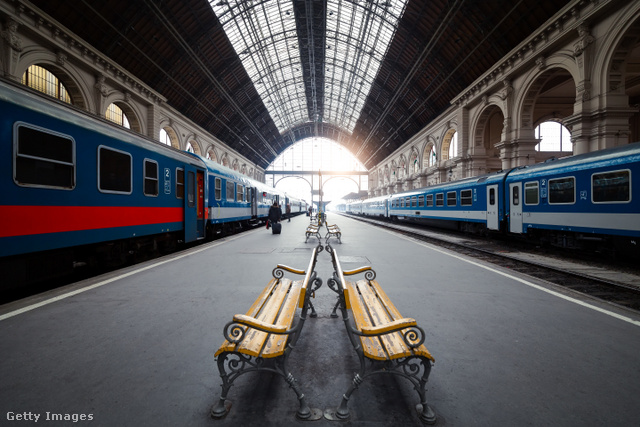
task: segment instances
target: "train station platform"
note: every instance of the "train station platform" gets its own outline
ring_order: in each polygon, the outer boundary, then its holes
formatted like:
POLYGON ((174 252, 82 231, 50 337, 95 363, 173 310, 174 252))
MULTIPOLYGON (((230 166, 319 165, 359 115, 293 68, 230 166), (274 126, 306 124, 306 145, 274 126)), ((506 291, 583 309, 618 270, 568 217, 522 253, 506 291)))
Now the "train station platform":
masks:
MULTIPOLYGON (((282 235, 273 235, 263 227, 91 279, 0 307, 0 415, 3 425, 36 425, 50 425, 133 426, 276 426, 301 425, 326 426, 421 426, 416 413, 417 395, 406 379, 383 375, 367 378, 350 399, 351 419, 347 421, 296 421, 297 398, 282 378, 270 373, 249 373, 238 379, 230 391, 231 413, 217 421, 208 415, 222 388, 213 354, 223 341, 222 328, 236 313, 245 313, 268 282, 277 263, 305 269, 317 239, 305 243, 306 215, 283 223, 282 235)), ((436 360, 429 379, 427 397, 442 426, 629 426, 638 424, 640 387, 640 318, 639 314, 582 297, 543 282, 409 239, 330 212, 329 223, 337 223, 342 231, 342 245, 331 239, 345 270, 369 264, 376 270, 378 280, 402 315, 415 318, 426 331, 425 344, 436 360)), ((328 253, 320 253, 316 270, 324 282, 313 301, 319 317, 308 319, 289 364, 311 407, 323 410, 336 407, 360 365, 340 319, 329 318, 337 296, 325 285, 333 270, 328 253)))

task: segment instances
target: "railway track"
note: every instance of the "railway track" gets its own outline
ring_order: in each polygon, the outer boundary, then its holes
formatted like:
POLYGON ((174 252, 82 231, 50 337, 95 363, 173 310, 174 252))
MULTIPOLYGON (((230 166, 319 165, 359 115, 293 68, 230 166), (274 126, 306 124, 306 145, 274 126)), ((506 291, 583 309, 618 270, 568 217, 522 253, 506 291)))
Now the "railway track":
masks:
POLYGON ((521 254, 523 250, 512 251, 503 244, 471 237, 452 236, 444 232, 435 232, 419 226, 410 224, 401 224, 350 215, 345 215, 352 218, 394 231, 409 237, 474 258, 501 266, 520 273, 546 281, 578 293, 622 307, 640 312, 640 286, 610 278, 597 277, 584 272, 574 271, 563 266, 556 266, 544 261, 536 261, 523 259, 514 254, 521 254))

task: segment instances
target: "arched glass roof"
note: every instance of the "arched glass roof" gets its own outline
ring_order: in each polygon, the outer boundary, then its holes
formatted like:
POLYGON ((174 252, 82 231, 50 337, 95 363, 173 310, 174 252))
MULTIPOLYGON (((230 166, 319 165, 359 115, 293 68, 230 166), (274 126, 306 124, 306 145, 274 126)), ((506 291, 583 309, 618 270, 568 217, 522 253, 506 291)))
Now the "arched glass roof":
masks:
POLYGON ((362 164, 348 149, 332 140, 325 138, 318 138, 314 137, 302 140, 292 145, 280 154, 268 167, 266 171, 316 171, 320 170, 327 171, 364 171, 368 170, 362 164))
POLYGON ((290 1, 209 1, 212 7, 275 124, 281 134, 298 125, 310 122, 326 122, 351 133, 356 123, 404 9, 407 0, 367 2, 340 0, 329 0, 325 2, 310 2, 302 12, 290 1), (321 21, 323 28, 296 28, 301 25, 312 26, 321 21), (324 14, 323 19, 314 21, 315 14, 324 14), (310 16, 295 18, 302 13, 310 16), (304 39, 298 38, 301 33, 306 35, 304 39))

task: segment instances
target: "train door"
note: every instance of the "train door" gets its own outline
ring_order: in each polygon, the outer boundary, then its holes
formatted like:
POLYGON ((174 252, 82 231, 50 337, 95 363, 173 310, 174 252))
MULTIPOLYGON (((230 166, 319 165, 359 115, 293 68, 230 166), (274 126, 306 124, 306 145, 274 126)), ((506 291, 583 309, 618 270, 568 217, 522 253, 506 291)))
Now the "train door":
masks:
POLYGON ((487 192, 486 197, 487 203, 486 222, 487 229, 492 230, 499 230, 499 223, 498 206, 499 204, 498 185, 488 185, 486 189, 487 192))
POLYGON ((509 184, 509 204, 510 208, 509 219, 509 231, 513 233, 522 233, 523 220, 522 217, 522 182, 509 184))
POLYGON ((185 242, 190 242, 205 237, 205 217, 204 213, 205 209, 204 194, 204 171, 192 167, 186 166, 186 196, 184 200, 185 224, 185 242))
POLYGON ((248 187, 249 195, 248 199, 250 203, 251 212, 251 216, 252 218, 256 218, 258 214, 257 193, 257 189, 254 187, 248 187))

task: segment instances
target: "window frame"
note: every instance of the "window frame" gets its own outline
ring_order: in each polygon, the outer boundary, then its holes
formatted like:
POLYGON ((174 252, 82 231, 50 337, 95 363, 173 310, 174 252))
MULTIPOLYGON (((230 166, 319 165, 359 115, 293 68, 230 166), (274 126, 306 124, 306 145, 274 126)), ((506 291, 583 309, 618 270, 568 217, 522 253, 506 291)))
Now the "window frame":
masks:
POLYGON ((434 207, 434 199, 433 194, 427 194, 426 197, 426 207, 434 207))
POLYGON ((236 183, 232 181, 228 179, 227 178, 225 186, 226 190, 226 200, 229 201, 235 201, 236 193, 235 184, 236 183))
POLYGON ((146 157, 143 161, 143 194, 148 197, 158 197, 159 193, 159 176, 160 172, 159 165, 157 161, 146 157), (156 168, 156 178, 150 177, 147 176, 147 167, 148 163, 155 164, 156 168), (148 180, 151 181, 155 181, 155 193, 147 193, 147 184, 148 180))
POLYGON ((176 198, 179 199, 183 200, 185 196, 185 173, 184 168, 181 168, 177 167, 176 170, 176 198), (182 178, 182 182, 180 182, 178 178, 180 174, 181 171, 182 178), (181 196, 179 195, 182 194, 181 196))
POLYGON ((442 192, 438 193, 436 193, 435 202, 435 206, 438 207, 444 207, 444 193, 442 192))
POLYGON ((460 206, 472 206, 473 204, 473 191, 470 189, 463 189, 465 190, 460 190, 460 206))
POLYGON ((576 176, 565 176, 563 177, 555 178, 551 178, 547 180, 548 190, 548 198, 547 198, 549 205, 572 205, 576 203, 576 176), (573 201, 569 202, 551 202, 552 194, 552 181, 559 181, 561 180, 571 180, 573 183, 573 201))
POLYGON ((446 206, 449 207, 456 207, 457 205, 457 191, 448 191, 446 194, 446 206), (453 195, 453 198, 449 196, 453 195), (451 203, 451 200, 453 200, 453 203, 451 203))
POLYGON ((220 201, 222 198, 221 194, 222 188, 222 179, 219 177, 215 177, 214 182, 214 194, 215 200, 220 201))
POLYGON ((620 204, 631 203, 632 199, 632 171, 629 169, 618 169, 620 170, 607 171, 595 173, 591 174, 591 202, 594 204, 620 204), (594 188, 594 177, 597 175, 602 175, 619 173, 622 172, 628 172, 628 200, 617 200, 599 201, 595 201, 594 197, 595 193, 594 188))
POLYGON ((97 147, 98 151, 98 155, 97 162, 98 165, 97 170, 97 186, 98 190, 102 193, 110 194, 131 195, 133 192, 133 158, 132 154, 126 151, 117 149, 106 145, 101 145, 97 147), (118 153, 123 154, 129 157, 129 178, 130 176, 129 184, 130 188, 129 191, 123 191, 103 189, 101 186, 101 181, 100 177, 102 168, 101 160, 102 156, 101 153, 102 149, 118 153))
POLYGON ((22 187, 27 187, 51 189, 71 191, 75 189, 77 182, 76 140, 69 135, 54 131, 25 122, 19 121, 13 125, 13 168, 12 175, 15 184, 22 187), (68 162, 29 155, 19 153, 19 128, 25 128, 50 135, 59 138, 71 141, 71 163, 68 162), (38 183, 25 183, 18 181, 16 172, 18 167, 18 157, 25 159, 31 159, 60 165, 71 166, 72 170, 71 180, 72 179, 71 186, 50 185, 38 183))
POLYGON ((529 182, 524 182, 524 205, 529 206, 536 206, 540 204, 540 190, 539 181, 527 181, 529 182), (529 193, 527 190, 533 188, 535 188, 536 194, 536 202, 534 203, 530 202, 529 199, 529 193))

